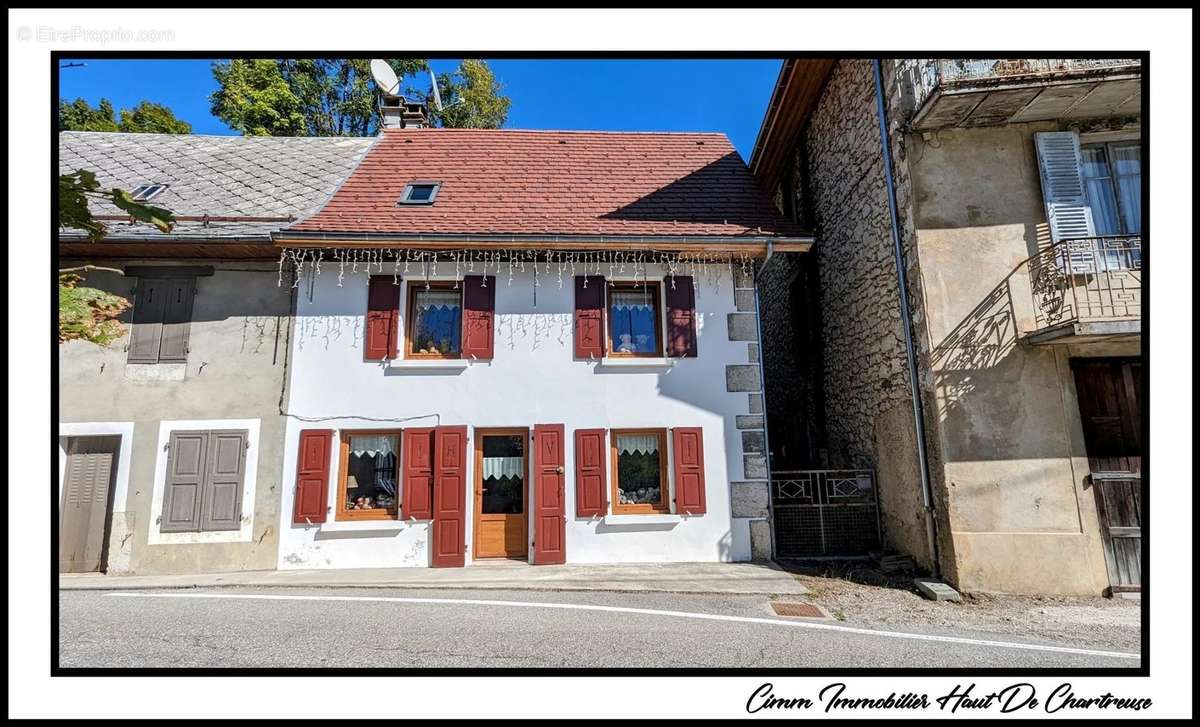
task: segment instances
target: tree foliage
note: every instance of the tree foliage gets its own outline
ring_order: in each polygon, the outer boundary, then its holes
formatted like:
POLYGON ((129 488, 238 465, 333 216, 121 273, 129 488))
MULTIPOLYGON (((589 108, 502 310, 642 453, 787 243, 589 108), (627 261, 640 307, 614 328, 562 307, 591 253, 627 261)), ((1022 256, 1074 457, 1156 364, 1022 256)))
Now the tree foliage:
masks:
MULTIPOLYGON (((213 72, 220 88, 210 96, 212 113, 231 127, 247 135, 302 136, 372 136, 380 127, 376 88, 372 77, 369 59, 325 58, 261 60, 237 59, 214 64, 213 72)), ((438 81, 444 103, 444 111, 430 110, 434 125, 496 129, 505 121, 511 100, 500 95, 501 87, 482 60, 464 60, 453 74, 442 74, 438 81)), ((386 59, 400 79, 414 79, 429 68, 425 59, 386 59)), ((409 90, 410 94, 424 95, 424 91, 409 90)))
POLYGON ((59 101, 59 130, 140 133, 191 134, 191 125, 177 118, 170 108, 160 104, 144 100, 131 109, 123 109, 118 116, 110 100, 102 98, 97 107, 92 107, 84 98, 77 98, 73 102, 59 101))
MULTIPOLYGON (((73 269, 58 271, 59 313, 59 341, 85 340, 105 346, 124 334, 124 327, 116 318, 131 305, 127 299, 98 289, 80 286, 83 278, 73 269)), ((104 237, 105 229, 102 223, 94 218, 88 204, 90 199, 101 199, 110 202, 136 220, 152 224, 165 233, 173 229, 174 217, 168 210, 134 201, 128 192, 119 188, 102 189, 93 171, 81 169, 59 176, 59 227, 86 231, 89 241, 96 242, 104 237)))
POLYGON ((431 114, 438 125, 450 128, 476 128, 493 129, 501 127, 507 117, 512 100, 502 94, 503 87, 497 80, 485 61, 478 59, 464 59, 454 73, 438 75, 438 86, 443 107, 441 111, 431 108, 431 114))

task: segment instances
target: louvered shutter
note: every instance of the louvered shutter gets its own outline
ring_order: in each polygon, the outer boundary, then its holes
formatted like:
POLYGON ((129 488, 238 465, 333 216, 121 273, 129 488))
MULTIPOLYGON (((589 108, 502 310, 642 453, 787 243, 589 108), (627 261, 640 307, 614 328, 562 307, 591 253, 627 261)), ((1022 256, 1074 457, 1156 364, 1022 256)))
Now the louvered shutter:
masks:
MULTIPOLYGON (((1078 135, 1074 132, 1037 132, 1035 139, 1042 190, 1052 240, 1056 243, 1066 240, 1093 237, 1095 232, 1091 207, 1087 197, 1081 171, 1081 155, 1078 135)), ((1078 258, 1071 256, 1072 267, 1090 265, 1087 254, 1078 258)))
POLYGON ((672 451, 674 462, 676 512, 681 514, 696 515, 706 513, 705 481, 704 468, 702 428, 680 428, 673 429, 673 447, 672 451))
POLYGON ((317 523, 325 523, 328 506, 328 487, 333 431, 326 429, 301 430, 300 434, 293 522, 300 524, 317 523))
POLYGON ((202 495, 207 459, 208 433, 199 431, 171 432, 168 445, 168 457, 163 506, 160 522, 160 532, 178 532, 195 531, 199 529, 202 495))
POLYGON ((187 359, 190 327, 195 289, 195 278, 176 278, 164 281, 166 293, 165 307, 161 331, 161 340, 158 357, 160 363, 184 363, 187 359))
POLYGON ((173 281, 160 279, 140 278, 137 283, 137 292, 132 313, 131 335, 127 359, 128 363, 154 363, 158 361, 166 303, 173 281))
POLYGON ((581 359, 604 358, 606 335, 605 328, 605 278, 597 276, 576 276, 575 282, 574 340, 575 346, 575 356, 581 359))
POLYGON ((607 511, 606 493, 605 440, 606 429, 581 429, 575 431, 575 465, 576 513, 578 517, 604 516, 607 511))
POLYGON ((399 317, 399 305, 400 287, 394 275, 377 275, 370 278, 368 289, 368 306, 364 337, 364 359, 376 361, 397 358, 398 352, 397 329, 399 317))
POLYGON ((400 515, 401 519, 428 520, 432 518, 433 460, 433 428, 407 428, 402 433, 402 475, 403 479, 400 515))
POLYGON ((695 319, 695 298, 693 280, 692 276, 675 276, 667 279, 666 299, 668 327, 666 353, 667 357, 697 357, 697 350, 695 319))
POLYGON ((463 283, 462 356, 467 358, 492 359, 494 354, 494 332, 495 276, 465 276, 463 283))
POLYGON ((240 530, 242 494, 245 474, 245 458, 248 442, 248 432, 244 430, 231 431, 214 431, 208 433, 207 454, 199 530, 204 531, 240 530))

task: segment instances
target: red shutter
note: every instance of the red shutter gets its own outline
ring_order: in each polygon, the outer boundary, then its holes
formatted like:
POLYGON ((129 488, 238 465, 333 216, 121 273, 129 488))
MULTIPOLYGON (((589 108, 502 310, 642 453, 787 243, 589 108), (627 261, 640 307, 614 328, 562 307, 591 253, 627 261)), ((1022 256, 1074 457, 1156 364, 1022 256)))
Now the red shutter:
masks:
POLYGON ((432 515, 433 461, 433 428, 406 428, 402 434, 402 473, 403 477, 401 511, 400 519, 430 520, 432 515))
POLYGON ((599 358, 604 357, 606 336, 604 320, 605 298, 605 278, 597 276, 575 276, 575 356, 580 359, 599 358))
POLYGON ((494 334, 495 280, 494 276, 466 276, 463 282, 464 290, 462 328, 462 354, 465 359, 472 356, 481 359, 492 359, 494 352, 494 334))
POLYGON ((705 486, 702 428, 674 428, 673 433, 673 455, 674 463, 676 512, 681 514, 698 515, 706 512, 705 486))
POLYGON ((398 354, 397 337, 397 328, 399 319, 400 287, 393 275, 377 275, 370 278, 368 294, 368 305, 364 338, 365 360, 396 359, 398 354))
POLYGON ((668 327, 666 353, 667 357, 697 357, 697 346, 695 322, 695 300, 693 280, 692 276, 676 276, 672 279, 668 278, 666 288, 667 322, 668 327))
POLYGON ((561 424, 539 424, 534 426, 534 547, 533 564, 565 564, 565 523, 566 519, 565 498, 565 427, 561 424))
POLYGON ((606 493, 605 440, 606 429, 582 429, 575 431, 575 462, 576 512, 578 517, 604 516, 607 511, 606 493))
POLYGON ((326 521, 328 486, 333 433, 330 429, 310 429, 300 431, 298 460, 293 522, 299 524, 322 523, 326 521))
POLYGON ((465 453, 467 442, 467 428, 463 426, 436 427, 434 435, 433 521, 431 531, 431 566, 436 567, 461 567, 465 565, 465 522, 466 480, 465 453))

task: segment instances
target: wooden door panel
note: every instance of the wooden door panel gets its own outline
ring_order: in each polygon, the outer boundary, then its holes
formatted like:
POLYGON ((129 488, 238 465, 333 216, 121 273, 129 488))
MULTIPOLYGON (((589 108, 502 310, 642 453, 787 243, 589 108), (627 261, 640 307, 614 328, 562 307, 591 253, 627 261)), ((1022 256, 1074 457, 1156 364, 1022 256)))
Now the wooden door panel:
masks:
POLYGON ((465 426, 445 426, 436 428, 434 434, 434 478, 431 564, 435 567, 462 567, 465 563, 465 501, 466 497, 465 464, 465 451, 467 440, 467 430, 465 426))
POLYGON ((534 434, 535 463, 534 468, 534 564, 565 564, 565 524, 566 518, 565 495, 565 426, 560 424, 535 425, 534 434))
POLYGON ((90 572, 102 570, 106 542, 109 504, 113 485, 120 438, 115 436, 75 437, 68 441, 62 500, 60 508, 59 553, 60 572, 90 572))

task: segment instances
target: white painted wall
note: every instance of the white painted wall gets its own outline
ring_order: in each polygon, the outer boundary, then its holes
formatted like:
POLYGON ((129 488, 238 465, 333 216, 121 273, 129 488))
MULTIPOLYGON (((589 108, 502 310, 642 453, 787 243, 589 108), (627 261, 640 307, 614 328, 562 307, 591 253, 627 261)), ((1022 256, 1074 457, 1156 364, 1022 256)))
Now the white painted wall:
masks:
MULTIPOLYGON (((468 424, 473 453, 475 427, 531 427, 536 424, 563 423, 566 430, 567 562, 640 562, 749 560, 749 529, 735 526, 730 516, 729 481, 743 479, 740 437, 733 416, 746 413, 746 393, 726 393, 725 365, 746 363, 746 343, 727 341, 726 315, 734 311, 732 276, 728 266, 711 265, 695 279, 699 357, 656 368, 610 367, 573 359, 573 283, 570 276, 542 275, 535 294, 533 274, 515 274, 510 285, 506 270, 497 277, 495 358, 455 369, 433 370, 363 361, 362 336, 368 276, 347 273, 339 288, 337 270, 327 264, 321 274, 300 280, 291 349, 289 412, 284 453, 279 568, 428 566, 428 523, 337 523, 331 510, 328 523, 320 526, 292 525, 299 431, 310 428, 346 429, 468 424), (575 518, 573 430, 581 428, 704 427, 707 514, 660 524, 628 517, 623 524, 575 518)), ((333 506, 337 490, 337 450, 334 446, 328 504, 333 506)), ((466 560, 471 561, 473 523, 468 512, 466 560)), ((407 301, 407 284, 424 284, 417 276, 403 282, 402 301, 407 301)), ((468 487, 474 480, 474 456, 468 456, 468 487)), ((467 494, 468 511, 474 502, 470 488, 467 494)), ((651 266, 650 280, 663 272, 651 266)))

